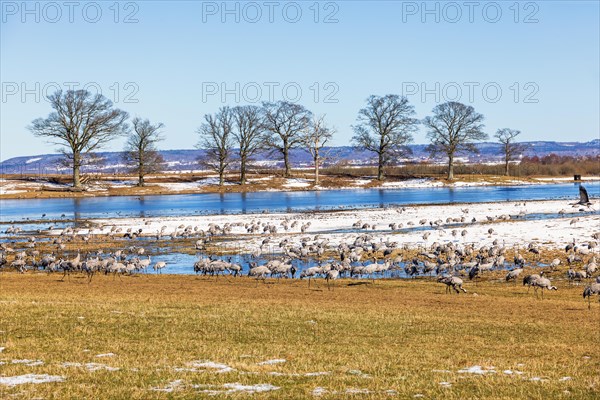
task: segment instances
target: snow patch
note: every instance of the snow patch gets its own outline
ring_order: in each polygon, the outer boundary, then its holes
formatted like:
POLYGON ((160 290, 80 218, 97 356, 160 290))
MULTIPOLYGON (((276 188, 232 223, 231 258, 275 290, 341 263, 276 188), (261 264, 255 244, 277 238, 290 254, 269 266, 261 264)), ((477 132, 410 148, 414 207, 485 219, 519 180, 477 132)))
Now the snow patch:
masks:
POLYGON ((271 359, 273 360, 268 360, 261 362, 257 363, 257 365, 268 365, 279 364, 287 362, 287 360, 283 359, 271 359))
POLYGON ((28 164, 42 160, 41 156, 36 158, 32 158, 25 161, 25 164, 28 164))
POLYGON ((490 373, 495 373, 496 371, 492 368, 485 368, 485 369, 478 365, 476 365, 471 367, 459 370, 458 369, 458 373, 464 373, 477 374, 482 375, 490 373))
POLYGON ((39 360, 33 360, 23 359, 21 360, 12 360, 12 364, 23 364, 27 366, 37 366, 42 365, 45 363, 43 361, 39 360))
POLYGON ((291 188, 296 187, 296 188, 307 187, 311 184, 310 183, 307 179, 291 178, 290 179, 286 179, 286 184, 285 182, 282 186, 287 188, 291 188))
POLYGON ((108 357, 112 357, 116 355, 113 353, 105 353, 103 354, 99 354, 95 356, 99 358, 108 357))
MULTIPOLYGON (((216 373, 224 373, 234 371, 235 369, 225 364, 218 363, 210 361, 193 361, 187 364, 195 369, 207 370, 208 369, 215 370, 216 373)), ((191 372, 196 372, 195 370, 191 372)))
POLYGON ((104 370, 113 372, 118 370, 120 369, 116 367, 112 367, 104 364, 96 363, 89 363, 83 364, 75 362, 64 362, 61 366, 68 367, 85 367, 88 371, 93 372, 100 370, 104 370))
POLYGON ((174 390, 178 389, 182 386, 183 382, 184 381, 180 379, 168 383, 165 387, 152 387, 150 390, 154 391, 165 392, 169 393, 174 391, 174 390))
POLYGON ((249 393, 249 394, 266 392, 281 389, 279 387, 269 384, 244 385, 240 383, 227 383, 221 386, 225 390, 208 389, 210 390, 200 390, 201 393, 205 393, 209 395, 229 394, 240 393, 249 393))
POLYGON ((0 377, 0 385, 13 386, 24 384, 35 384, 55 382, 62 382, 66 379, 62 376, 51 375, 45 374, 28 374, 24 375, 9 377, 0 377))

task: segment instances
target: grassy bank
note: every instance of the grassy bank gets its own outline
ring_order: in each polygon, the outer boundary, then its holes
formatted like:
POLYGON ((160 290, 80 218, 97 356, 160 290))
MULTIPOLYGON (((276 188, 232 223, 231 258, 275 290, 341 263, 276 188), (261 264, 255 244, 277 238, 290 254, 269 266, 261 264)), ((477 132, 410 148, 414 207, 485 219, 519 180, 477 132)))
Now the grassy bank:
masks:
POLYGON ((467 295, 446 295, 441 285, 431 281, 379 281, 362 285, 355 281, 337 281, 332 291, 321 281, 309 290, 305 281, 256 283, 252 280, 182 276, 96 277, 89 286, 82 278, 72 277, 61 283, 58 275, 1 273, 0 282, 0 347, 6 347, 0 355, 0 376, 8 377, 32 373, 63 376, 63 382, 0 387, 0 397, 36 398, 135 398, 139 399, 196 398, 210 394, 244 396, 233 383, 249 386, 266 383, 280 389, 256 393, 253 397, 284 398, 307 398, 320 393, 322 399, 353 395, 362 398, 441 398, 450 399, 483 398, 505 399, 528 398, 594 398, 600 389, 600 307, 596 302, 590 311, 581 298, 582 287, 564 285, 539 301, 521 286, 489 281, 467 286, 467 295), (457 371, 478 365, 497 372, 478 374, 457 371), (233 370, 211 368, 193 361, 210 361, 227 365, 233 370), (23 359, 44 361, 42 365, 12 362, 23 359), (263 365, 257 363, 275 359, 287 361, 263 365))

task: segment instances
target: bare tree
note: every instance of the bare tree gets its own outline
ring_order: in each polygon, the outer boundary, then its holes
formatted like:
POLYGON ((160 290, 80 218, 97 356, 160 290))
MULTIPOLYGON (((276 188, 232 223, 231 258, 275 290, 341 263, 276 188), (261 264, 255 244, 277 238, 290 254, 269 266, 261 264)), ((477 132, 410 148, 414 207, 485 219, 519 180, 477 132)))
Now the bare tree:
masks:
POLYGON ((285 171, 285 177, 289 177, 291 173, 291 168, 289 160, 289 150, 296 147, 302 142, 301 137, 301 133, 309 124, 312 113, 303 106, 285 101, 279 101, 275 103, 263 102, 265 121, 265 127, 269 134, 265 137, 265 142, 267 146, 281 153, 284 159, 285 171))
POLYGON ((213 170, 219 174, 219 185, 223 186, 225 173, 232 160, 233 152, 233 137, 232 133, 234 122, 233 113, 227 105, 226 107, 221 107, 215 115, 207 114, 204 116, 205 120, 197 131, 200 136, 198 147, 205 150, 206 154, 205 159, 201 160, 202 164, 213 170))
POLYGON ((69 161, 73 171, 73 188, 81 188, 80 169, 85 155, 99 148, 107 142, 118 136, 126 133, 128 113, 114 108, 112 102, 99 94, 94 95, 84 90, 71 90, 64 92, 59 90, 47 98, 55 111, 49 114, 47 118, 36 118, 28 128, 35 136, 50 138, 50 142, 64 147, 63 152, 69 161))
POLYGON ((515 142, 517 136, 520 135, 521 131, 507 128, 498 129, 494 136, 499 140, 497 141, 501 144, 501 148, 504 156, 505 168, 505 175, 509 177, 509 167, 510 161, 516 160, 520 154, 522 154, 526 147, 523 144, 515 142))
POLYGON ((352 141, 358 147, 376 153, 378 157, 378 180, 384 180, 384 168, 396 157, 401 157, 411 153, 410 149, 406 146, 412 139, 412 133, 416 130, 419 120, 412 118, 414 111, 414 107, 410 105, 407 98, 392 94, 383 96, 370 96, 367 100, 367 106, 359 111, 357 119, 357 124, 352 127, 355 133, 352 141))
POLYGON ((145 183, 144 180, 145 175, 158 172, 162 169, 164 162, 163 158, 158 151, 156 147, 157 142, 164 140, 160 131, 165 126, 161 123, 153 124, 147 119, 142 120, 141 118, 137 117, 132 120, 133 129, 130 134, 125 147, 125 151, 123 155, 126 164, 132 165, 131 170, 138 175, 138 186, 143 187, 145 183))
POLYGON ((325 122, 325 115, 318 117, 314 117, 309 125, 305 129, 302 135, 302 144, 306 146, 306 150, 311 154, 315 167, 314 184, 319 185, 319 170, 323 160, 323 156, 321 151, 325 145, 332 137, 335 132, 333 128, 328 127, 325 122))
POLYGON ((426 117, 423 122, 429 130, 427 137, 431 143, 426 149, 434 156, 439 153, 445 154, 448 158, 448 172, 447 179, 450 180, 454 179, 454 158, 457 153, 464 152, 478 152, 474 142, 487 139, 488 135, 482 131, 484 126, 482 123, 484 116, 476 112, 472 106, 467 106, 458 102, 447 102, 436 106, 433 110, 434 115, 426 117))
POLYGON ((244 185, 246 181, 247 164, 250 158, 256 153, 264 148, 264 125, 262 109, 257 106, 248 105, 246 106, 237 106, 232 109, 235 128, 233 134, 235 140, 238 147, 238 154, 240 161, 240 184, 244 185))

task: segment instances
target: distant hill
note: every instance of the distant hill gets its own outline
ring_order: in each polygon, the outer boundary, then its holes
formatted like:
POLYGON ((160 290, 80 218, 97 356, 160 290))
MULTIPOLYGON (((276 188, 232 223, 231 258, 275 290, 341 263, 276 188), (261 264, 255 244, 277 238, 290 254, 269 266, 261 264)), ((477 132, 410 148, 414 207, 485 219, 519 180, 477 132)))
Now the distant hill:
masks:
MULTIPOLYGON (((11 174, 24 173, 28 174, 35 173, 45 174, 49 173, 66 172, 70 170, 59 163, 63 157, 59 154, 45 154, 35 156, 11 158, 0 163, 0 173, 11 174)), ((527 148, 523 155, 532 156, 544 156, 552 153, 563 156, 600 155, 600 138, 585 143, 575 142, 565 142, 543 141, 524 142, 527 148)), ((327 157, 327 163, 332 164, 343 161, 350 165, 370 165, 376 162, 374 154, 348 146, 324 148, 323 152, 327 157)), ((187 171, 200 169, 198 161, 204 154, 202 150, 165 150, 161 151, 166 163, 166 171, 187 171)), ((120 152, 99 152, 95 154, 101 162, 95 165, 84 167, 83 170, 89 172, 101 172, 114 173, 124 172, 128 169, 123 163, 120 152)), ((466 162, 499 162, 501 158, 500 144, 489 142, 484 142, 476 145, 481 152, 477 155, 468 154, 460 158, 466 162)), ((280 167, 282 163, 279 159, 278 154, 265 152, 256 156, 253 164, 257 166, 270 167, 280 167)), ((311 158, 307 152, 301 149, 296 149, 291 152, 291 161, 295 167, 310 166, 311 158)), ((429 155, 426 151, 426 145, 417 144, 409 146, 413 154, 408 158, 413 161, 421 161, 430 160, 429 155)))

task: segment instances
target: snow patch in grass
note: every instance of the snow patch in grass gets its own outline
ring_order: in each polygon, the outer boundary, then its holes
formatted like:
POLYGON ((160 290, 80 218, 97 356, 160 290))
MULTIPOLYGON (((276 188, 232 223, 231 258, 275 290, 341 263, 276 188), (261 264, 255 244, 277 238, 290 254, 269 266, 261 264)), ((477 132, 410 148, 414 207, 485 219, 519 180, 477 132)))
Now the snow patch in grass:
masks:
POLYGON ((270 384, 245 385, 235 382, 237 383, 227 383, 221 386, 225 390, 210 389, 198 391, 209 395, 215 395, 226 394, 226 395, 238 393, 247 393, 249 394, 266 392, 280 389, 281 388, 270 384))
POLYGON ((13 386, 24 384, 35 384, 55 382, 62 382, 66 379, 62 376, 51 375, 45 374, 28 374, 24 375, 9 377, 0 377, 0 385, 13 386))
POLYGON ((312 391, 312 395, 318 397, 323 395, 329 392, 328 391, 328 390, 322 387, 317 387, 312 391))
POLYGON ((349 388, 345 390, 346 395, 347 394, 369 394, 374 393, 368 389, 349 388))
POLYGON ((283 359, 271 359, 273 360, 268 360, 261 362, 257 363, 257 365, 268 365, 279 364, 287 362, 287 360, 283 359))
POLYGON ((348 373, 352 375, 355 375, 359 377, 365 378, 369 378, 372 377, 368 374, 361 372, 363 371, 357 370, 349 370, 348 373))
POLYGON ((68 367, 85 367, 88 371, 93 372, 100 370, 113 371, 117 371, 120 369, 116 367, 112 367, 104 364, 96 363, 89 363, 83 364, 75 362, 64 362, 61 366, 68 367))
POLYGON ((482 375, 490 373, 495 373, 496 371, 492 368, 485 368, 485 369, 478 365, 476 365, 471 367, 459 370, 458 369, 458 373, 464 373, 477 374, 482 375))
POLYGON ((112 357, 116 355, 113 353, 105 353, 103 354, 99 354, 95 356, 99 358, 108 357, 112 357))
MULTIPOLYGON (((195 369, 207 370, 208 369, 215 370, 216 373, 224 373, 234 371, 235 369, 227 365, 210 361, 193 361, 187 364, 195 369)), ((190 371, 192 372, 198 372, 197 371, 190 371)))
POLYGON ((43 361, 39 360, 33 360, 23 359, 21 360, 12 360, 12 364, 23 364, 27 366, 37 366, 42 365, 45 363, 43 361))
POLYGON ((152 387, 150 390, 154 391, 165 392, 169 393, 174 391, 177 389, 181 388, 183 382, 184 381, 180 379, 168 383, 165 387, 152 387))

